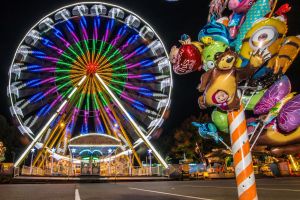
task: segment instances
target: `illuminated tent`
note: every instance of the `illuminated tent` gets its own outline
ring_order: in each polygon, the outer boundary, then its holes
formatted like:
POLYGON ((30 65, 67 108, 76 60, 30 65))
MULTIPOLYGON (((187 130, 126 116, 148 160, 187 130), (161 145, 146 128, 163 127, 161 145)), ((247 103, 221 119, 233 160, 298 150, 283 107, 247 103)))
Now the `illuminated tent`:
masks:
POLYGON ((110 154, 119 147, 121 147, 121 141, 118 139, 109 135, 105 134, 93 133, 89 133, 91 134, 86 134, 75 137, 71 139, 68 146, 71 153, 73 157, 90 156, 105 156, 110 154))

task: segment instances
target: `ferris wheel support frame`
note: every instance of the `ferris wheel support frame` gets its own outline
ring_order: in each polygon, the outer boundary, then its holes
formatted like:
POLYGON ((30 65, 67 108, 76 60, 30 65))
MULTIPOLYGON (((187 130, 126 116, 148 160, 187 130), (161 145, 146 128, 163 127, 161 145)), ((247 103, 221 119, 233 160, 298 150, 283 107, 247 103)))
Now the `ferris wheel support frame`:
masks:
MULTIPOLYGON (((34 160, 33 165, 34 166, 36 165, 38 161, 42 154, 42 153, 46 152, 46 148, 47 148, 50 141, 54 136, 54 133, 59 129, 60 125, 61 124, 57 124, 53 131, 51 131, 51 133, 47 140, 43 143, 43 148, 42 146, 41 150, 39 150, 34 160)), ((45 158, 44 156, 40 164, 39 163, 39 167, 41 166, 44 161, 44 157, 45 158)), ((53 147, 49 145, 50 150, 53 147)))
POLYGON ((126 110, 118 99, 113 93, 110 89, 105 83, 102 78, 97 74, 99 73, 95 73, 96 78, 97 78, 102 86, 103 86, 110 96, 115 102, 120 109, 126 116, 129 120, 135 130, 137 134, 143 141, 148 148, 152 150, 153 154, 160 163, 166 168, 168 168, 168 165, 162 157, 157 151, 151 143, 146 136, 139 127, 134 120, 126 110))
MULTIPOLYGON (((124 138, 130 149, 133 153, 134 157, 138 163, 140 167, 142 167, 142 163, 132 143, 126 134, 124 129, 120 121, 120 120, 117 115, 113 109, 112 110, 110 105, 107 106, 110 108, 113 115, 117 121, 118 122, 121 134, 124 138)), ((116 133, 116 134, 119 139, 118 133, 116 133)), ((104 98, 106 99, 105 95, 104 98)))
POLYGON ((23 153, 14 164, 14 167, 19 167, 19 166, 21 163, 29 153, 34 146, 38 141, 44 134, 49 126, 58 115, 63 108, 69 101, 73 95, 74 95, 77 90, 82 84, 86 78, 86 76, 83 76, 82 78, 77 85, 76 85, 68 96, 66 100, 65 99, 61 105, 60 105, 58 109, 52 116, 48 121, 43 127, 34 139, 26 149, 23 153))

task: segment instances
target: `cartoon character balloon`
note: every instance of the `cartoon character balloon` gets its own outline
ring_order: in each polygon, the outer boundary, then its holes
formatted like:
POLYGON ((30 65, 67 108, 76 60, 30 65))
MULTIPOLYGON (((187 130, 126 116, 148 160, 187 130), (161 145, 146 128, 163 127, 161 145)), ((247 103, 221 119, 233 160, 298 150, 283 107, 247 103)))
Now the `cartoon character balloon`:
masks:
POLYGON ((204 47, 201 55, 202 55, 203 66, 201 67, 206 71, 207 71, 214 68, 215 66, 215 56, 216 54, 224 52, 227 48, 229 46, 225 44, 225 43, 217 41, 213 41, 205 45, 205 47, 204 47))
POLYGON ((284 41, 280 48, 278 53, 275 58, 269 61, 267 65, 268 68, 273 69, 273 73, 276 74, 280 72, 285 73, 289 68, 292 63, 297 56, 299 52, 300 46, 300 35, 298 36, 290 36, 284 39, 284 41))
POLYGON ((224 24, 218 22, 214 19, 211 19, 211 21, 203 27, 200 31, 198 35, 198 41, 200 41, 205 37, 210 37, 215 41, 219 41, 224 43, 228 46, 231 42, 231 38, 229 32, 227 28, 224 24))
POLYGON ((237 36, 239 27, 242 25, 245 19, 245 15, 247 12, 251 7, 255 1, 256 0, 230 0, 228 4, 228 8, 234 12, 230 15, 230 20, 228 25, 230 32, 231 37, 234 38, 237 36))
POLYGON ((209 7, 209 14, 208 21, 210 21, 211 17, 215 17, 220 18, 222 17, 222 14, 226 7, 228 2, 228 0, 211 0, 209 7))
MULTIPOLYGON (((265 18, 261 19, 254 24, 253 24, 252 28, 248 31, 243 40, 242 47, 240 51, 240 58, 238 59, 237 66, 242 67, 246 66, 253 54, 257 52, 262 52, 263 56, 267 56, 265 60, 269 59, 279 51, 280 46, 287 31, 287 26, 285 22, 280 20, 282 18, 277 18, 271 17, 273 18, 265 18)), ((273 57, 271 60, 276 58, 273 57)))
POLYGON ((204 73, 201 77, 201 82, 198 88, 200 92, 204 92, 202 96, 198 100, 200 108, 205 108, 211 106, 216 106, 223 110, 229 110, 238 109, 240 104, 239 98, 237 96, 237 83, 235 66, 234 66, 237 56, 235 52, 229 49, 221 54, 217 55, 216 64, 215 68, 204 73))
POLYGON ((257 0, 248 11, 244 22, 239 29, 239 32, 236 38, 234 46, 235 46, 235 51, 239 53, 242 46, 242 44, 246 34, 255 22, 262 18, 266 15, 271 11, 271 1, 269 0, 257 0))

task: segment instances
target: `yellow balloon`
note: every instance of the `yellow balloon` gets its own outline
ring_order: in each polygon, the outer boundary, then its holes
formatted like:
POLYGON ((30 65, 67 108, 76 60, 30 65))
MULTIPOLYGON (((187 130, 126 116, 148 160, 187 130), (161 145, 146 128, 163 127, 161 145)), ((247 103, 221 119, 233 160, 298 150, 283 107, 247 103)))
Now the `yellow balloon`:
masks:
POLYGON ((280 146, 298 143, 300 142, 300 127, 293 131, 287 135, 279 132, 279 131, 274 129, 271 127, 270 127, 266 129, 265 134, 260 137, 259 140, 259 144, 262 145, 276 146, 280 146))
MULTIPOLYGON (((287 31, 287 24, 279 18, 271 17, 273 18, 263 18, 254 24, 251 28, 246 34, 241 47, 240 55, 244 60, 249 60, 252 54, 258 50, 264 50, 265 48, 265 53, 270 53, 271 56, 277 53, 284 38, 287 31)), ((242 67, 242 60, 240 57, 237 61, 237 67, 242 67)))

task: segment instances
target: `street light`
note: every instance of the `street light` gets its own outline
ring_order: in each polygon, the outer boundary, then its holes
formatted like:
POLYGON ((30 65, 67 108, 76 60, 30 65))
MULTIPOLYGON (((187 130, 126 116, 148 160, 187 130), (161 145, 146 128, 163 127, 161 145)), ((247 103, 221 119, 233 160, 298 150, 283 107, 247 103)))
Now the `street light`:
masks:
POLYGON ((110 148, 108 149, 109 157, 109 177, 111 174, 111 167, 110 169, 111 165, 110 167, 111 159, 111 155, 112 149, 110 148))
POLYGON ((129 162, 129 175, 132 176, 132 150, 130 150, 132 149, 128 150, 129 162))
POLYGON ((31 150, 32 155, 31 153, 31 160, 30 171, 30 175, 32 175, 32 167, 33 161, 33 157, 35 150, 33 147, 31 150))
POLYGON ((149 169, 150 175, 151 177, 152 173, 152 157, 151 153, 152 155, 152 150, 150 149, 148 149, 149 158, 149 162, 150 168, 149 167, 150 171, 149 169))
POLYGON ((52 154, 51 165, 51 175, 53 175, 53 155, 56 149, 54 148, 51 149, 52 154))
POLYGON ((113 127, 117 129, 118 127, 119 129, 119 125, 116 123, 115 122, 113 126, 115 126, 113 127))
POLYGON ((72 164, 72 170, 74 174, 72 175, 75 175, 75 170, 73 166, 73 163, 74 155, 76 151, 76 149, 74 148, 71 149, 72 155, 72 161, 71 166, 72 164))

